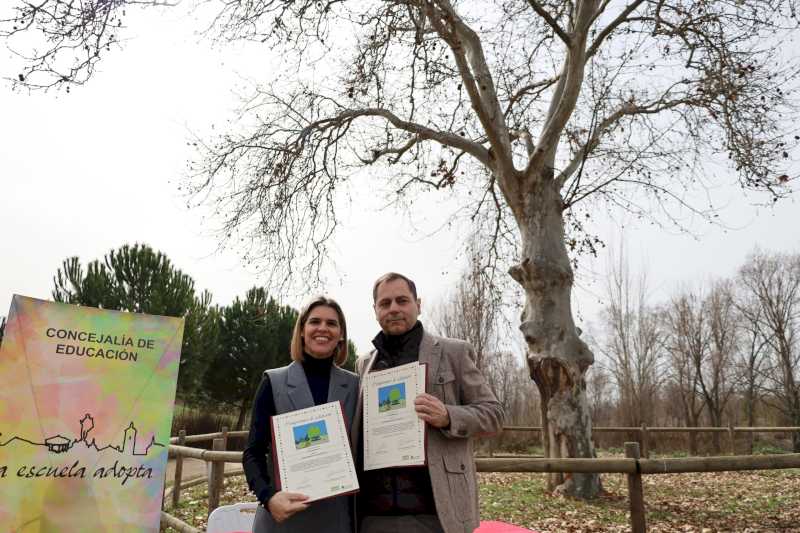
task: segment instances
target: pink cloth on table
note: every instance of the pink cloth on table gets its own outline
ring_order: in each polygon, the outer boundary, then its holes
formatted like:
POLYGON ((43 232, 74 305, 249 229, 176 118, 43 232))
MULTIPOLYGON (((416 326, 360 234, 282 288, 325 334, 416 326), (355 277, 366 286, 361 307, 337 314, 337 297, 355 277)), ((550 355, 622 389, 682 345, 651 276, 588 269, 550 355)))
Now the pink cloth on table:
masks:
POLYGON ((478 529, 476 529, 474 533, 536 533, 531 530, 503 522, 497 521, 482 521, 478 529))

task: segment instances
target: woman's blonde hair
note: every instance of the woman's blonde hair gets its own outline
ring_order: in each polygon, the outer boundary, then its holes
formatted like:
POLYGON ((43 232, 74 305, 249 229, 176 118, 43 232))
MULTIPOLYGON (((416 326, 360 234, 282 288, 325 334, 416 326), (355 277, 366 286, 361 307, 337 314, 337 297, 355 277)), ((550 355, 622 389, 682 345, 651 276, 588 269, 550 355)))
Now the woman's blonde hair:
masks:
POLYGON ((338 303, 334 299, 321 295, 313 298, 304 306, 294 326, 291 342, 290 354, 293 361, 302 361, 304 356, 304 342, 302 336, 302 332, 305 324, 312 310, 317 307, 324 306, 331 308, 337 313, 341 331, 341 339, 338 343, 334 351, 334 362, 337 366, 341 366, 347 361, 348 355, 348 342, 346 322, 343 311, 338 303))

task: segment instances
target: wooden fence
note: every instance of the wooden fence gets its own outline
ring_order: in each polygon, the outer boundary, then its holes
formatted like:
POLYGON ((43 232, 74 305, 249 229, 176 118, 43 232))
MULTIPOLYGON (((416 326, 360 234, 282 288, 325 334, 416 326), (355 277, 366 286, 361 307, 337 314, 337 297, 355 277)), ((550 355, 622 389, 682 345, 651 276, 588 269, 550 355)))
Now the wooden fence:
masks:
MULTIPOLYGON (((627 474, 631 527, 633 533, 644 533, 646 529, 646 518, 641 475, 800 468, 800 453, 775 455, 673 458, 657 459, 643 458, 639 442, 625 442, 625 458, 579 459, 575 458, 558 459, 521 457, 505 458, 476 458, 475 462, 478 472, 583 473, 620 473, 627 474)), ((182 489, 208 482, 208 515, 219 505, 219 497, 222 490, 224 477, 240 475, 244 472, 240 469, 224 473, 225 463, 242 464, 242 451, 226 451, 228 437, 247 436, 247 431, 228 432, 224 427, 222 432, 199 435, 187 436, 183 430, 170 440, 169 455, 175 458, 175 476, 172 486, 165 491, 164 502, 170 501, 173 507, 178 505, 182 489), (183 458, 196 458, 210 464, 206 475, 187 481, 182 480, 183 458), (185 446, 190 443, 209 441, 213 442, 212 451, 185 446)), ((645 438, 648 432, 671 431, 730 431, 730 428, 594 428, 593 431, 627 431, 640 430, 645 438)), ((197 529, 162 510, 162 525, 171 527, 182 533, 202 533, 197 529)), ((733 428, 734 432, 741 431, 777 432, 800 431, 800 427, 785 428, 733 428)), ((511 426, 503 429, 514 431, 541 431, 540 427, 511 426)))
MULTIPOLYGON (((750 427, 746 426, 738 427, 731 425, 724 427, 651 427, 641 424, 641 426, 619 427, 592 427, 592 433, 626 433, 630 435, 638 435, 638 441, 642 457, 649 458, 649 438, 651 434, 664 433, 724 433, 728 435, 729 451, 730 455, 735 455, 735 441, 737 433, 749 434, 756 433, 785 433, 800 432, 800 426, 774 427, 750 427)), ((542 426, 504 426, 503 432, 511 431, 524 432, 542 432, 542 426)))

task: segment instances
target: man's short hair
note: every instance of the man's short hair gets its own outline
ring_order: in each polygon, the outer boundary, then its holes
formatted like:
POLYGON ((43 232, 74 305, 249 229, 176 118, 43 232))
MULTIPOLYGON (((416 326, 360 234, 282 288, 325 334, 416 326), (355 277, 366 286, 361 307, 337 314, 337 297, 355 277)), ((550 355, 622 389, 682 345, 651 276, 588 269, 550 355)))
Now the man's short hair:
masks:
POLYGON ((376 280, 373 286, 373 303, 375 303, 377 299, 377 293, 379 285, 385 282, 393 281, 399 279, 401 279, 405 281, 415 301, 418 299, 415 282, 403 275, 395 272, 390 272, 383 275, 376 280))

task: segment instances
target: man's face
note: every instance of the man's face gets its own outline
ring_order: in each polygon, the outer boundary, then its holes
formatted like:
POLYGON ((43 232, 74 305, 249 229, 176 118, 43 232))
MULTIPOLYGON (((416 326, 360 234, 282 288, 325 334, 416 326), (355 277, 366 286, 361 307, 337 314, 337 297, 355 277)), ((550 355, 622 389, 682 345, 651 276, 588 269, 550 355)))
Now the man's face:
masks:
POLYGON ((414 298, 405 280, 401 278, 381 283, 378 287, 376 301, 374 305, 376 317, 384 333, 390 335, 400 335, 410 330, 415 324, 420 313, 420 301, 414 298))

